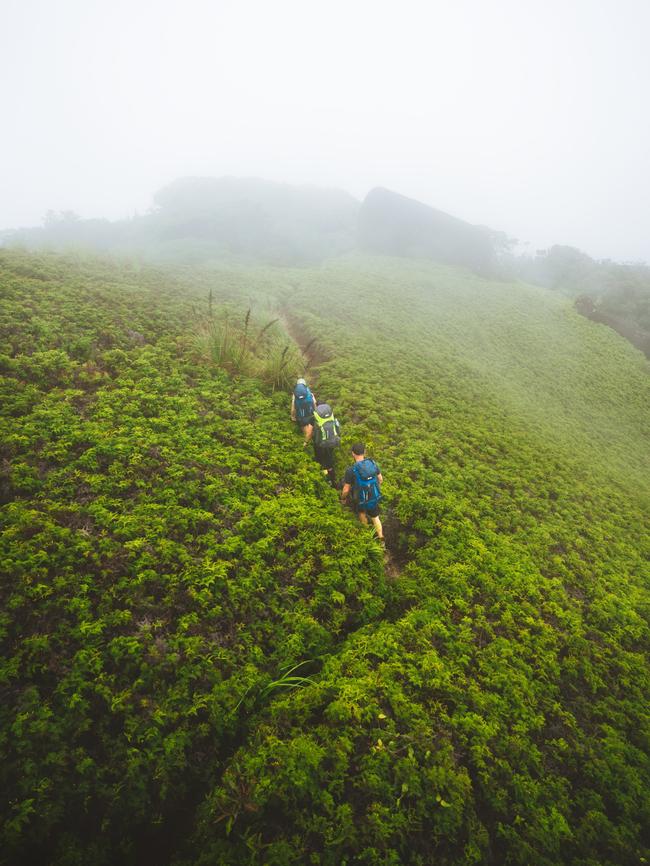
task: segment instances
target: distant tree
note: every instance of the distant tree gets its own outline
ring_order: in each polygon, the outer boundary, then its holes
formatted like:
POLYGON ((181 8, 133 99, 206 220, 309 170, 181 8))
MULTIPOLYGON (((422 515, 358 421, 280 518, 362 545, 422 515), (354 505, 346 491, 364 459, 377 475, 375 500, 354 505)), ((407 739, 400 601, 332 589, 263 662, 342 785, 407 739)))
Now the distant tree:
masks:
POLYGON ((57 212, 49 208, 43 219, 43 221, 45 228, 51 228, 57 226, 73 224, 80 222, 81 218, 74 210, 65 210, 57 212))

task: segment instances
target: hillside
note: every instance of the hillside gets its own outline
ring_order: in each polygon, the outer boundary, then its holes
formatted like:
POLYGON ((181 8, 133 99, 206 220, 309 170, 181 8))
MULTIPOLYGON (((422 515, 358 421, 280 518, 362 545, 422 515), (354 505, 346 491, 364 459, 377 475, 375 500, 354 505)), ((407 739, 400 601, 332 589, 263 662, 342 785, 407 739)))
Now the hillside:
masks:
POLYGON ((619 866, 650 858, 649 578, 650 570, 650 383, 648 361, 615 333, 576 314, 569 301, 541 288, 489 282, 459 269, 387 258, 350 258, 319 269, 150 269, 128 264, 0 251, 2 414, 2 622, 1 787, 10 794, 1 837, 6 862, 212 864, 557 864, 619 866), (271 354, 292 339, 310 349, 319 396, 333 403, 344 430, 341 471, 351 443, 362 437, 384 473, 386 527, 398 573, 387 572, 379 545, 339 505, 288 421, 288 395, 258 379, 226 372, 205 349, 206 322, 237 322, 240 335, 251 307, 256 334, 277 317, 264 336, 271 354))
POLYGON ((277 183, 256 178, 210 177, 179 178, 153 194, 153 207, 146 213, 127 220, 80 219, 74 212, 48 213, 43 227, 22 229, 5 233, 6 243, 35 249, 80 250, 139 255, 151 261, 190 264, 228 260, 232 262, 299 266, 312 264, 350 250, 355 246, 358 201, 342 190, 277 183))
POLYGON ((504 260, 504 265, 523 279, 546 287, 558 290, 574 298, 576 310, 593 321, 605 324, 623 336, 650 358, 650 267, 640 262, 617 263, 609 260, 597 261, 577 249, 566 246, 556 245, 547 250, 539 250, 535 257, 511 257, 509 263, 504 260))
POLYGON ((368 193, 359 211, 357 236, 360 249, 378 255, 431 259, 437 262, 466 267, 484 275, 492 275, 496 271, 499 246, 505 239, 505 235, 480 226, 475 226, 423 203, 383 188, 378 187, 368 193))
POLYGON ((298 267, 312 266, 358 249, 377 254, 424 258, 467 267, 484 274, 493 274, 507 238, 503 233, 473 225, 414 200, 382 188, 371 189, 362 204, 343 190, 277 183, 257 178, 213 177, 189 177, 177 179, 153 194, 153 207, 146 214, 114 222, 103 219, 80 219, 74 212, 48 213, 43 226, 0 233, 0 246, 22 246, 32 249, 81 250, 136 255, 156 262, 194 265, 218 262, 298 267))
POLYGON ((350 250, 353 246, 358 207, 358 202, 350 195, 340 190, 275 183, 258 179, 224 178, 186 178, 174 182, 156 193, 154 197, 155 213, 150 217, 160 251, 171 257, 179 244, 194 242, 198 254, 203 244, 205 258, 226 255, 244 260, 270 262, 276 264, 309 264, 350 250))

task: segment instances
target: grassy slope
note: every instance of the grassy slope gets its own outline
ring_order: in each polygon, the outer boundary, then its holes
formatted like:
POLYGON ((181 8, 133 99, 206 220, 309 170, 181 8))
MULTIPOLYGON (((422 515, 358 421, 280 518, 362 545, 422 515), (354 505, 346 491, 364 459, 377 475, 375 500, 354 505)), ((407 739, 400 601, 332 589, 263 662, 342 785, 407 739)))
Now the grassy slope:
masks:
POLYGON ((331 321, 333 311, 349 337, 353 337, 346 321, 363 321, 362 308, 377 316, 378 368, 393 363, 393 347, 403 346, 401 354, 419 369, 417 376, 435 388, 440 375, 469 400, 468 411, 472 412, 473 390, 489 394, 492 411, 508 411, 509 419, 540 432, 539 438, 603 466, 615 466, 614 479, 627 474, 633 486, 646 490, 650 471, 650 443, 647 408, 650 395, 648 365, 641 354, 607 328, 595 326, 576 315, 566 300, 551 292, 522 284, 492 283, 456 270, 390 260, 358 261, 348 269, 340 266, 302 281, 306 294, 315 289, 322 298, 334 294, 334 304, 311 305, 315 312, 331 321))
POLYGON ((17 855, 57 842, 72 863, 104 827, 110 843, 93 847, 94 859, 134 858, 155 843, 177 862, 552 863, 636 863, 645 852, 643 830, 650 823, 648 752, 648 372, 647 363, 617 336, 578 317, 555 296, 528 287, 491 284, 454 270, 387 260, 354 260, 316 271, 226 271, 168 275, 4 256, 5 314, 17 336, 7 341, 3 363, 9 399, 6 490, 10 612, 3 620, 10 657, 4 675, 12 699, 3 712, 4 745, 14 754, 3 770, 14 799, 7 839, 17 855), (332 400, 344 425, 346 443, 365 437, 384 470, 395 552, 405 566, 396 585, 385 587, 371 540, 340 512, 286 425, 284 401, 206 371, 170 336, 188 328, 193 300, 174 300, 189 278, 195 298, 214 288, 217 299, 272 310, 281 300, 295 328, 320 337, 319 396, 332 400), (267 688, 289 664, 318 656, 315 683, 282 696, 282 687, 267 688), (256 467, 259 453, 269 462, 261 481, 248 481, 241 470, 256 467), (146 336, 148 346, 132 346, 126 323, 146 336), (86 817, 68 834, 71 810, 86 817), (36 330, 26 319, 36 308, 40 323, 36 330), (67 353, 40 357, 34 348, 67 353), (212 785, 193 820, 193 806, 212 785))
POLYGON ((322 510, 323 483, 289 422, 287 395, 265 393, 253 382, 236 383, 194 359, 186 346, 170 336, 190 327, 194 299, 178 300, 178 284, 160 273, 41 257, 2 255, 2 497, 2 703, 1 707, 2 787, 10 796, 3 818, 3 849, 11 862, 142 862, 142 858, 167 859, 180 816, 191 815, 192 805, 247 729, 248 719, 273 682, 292 664, 327 653, 342 636, 383 609, 381 556, 369 536, 360 542, 355 528, 338 509, 322 510))
POLYGON ((324 862, 437 862, 636 863, 648 814, 648 486, 648 365, 617 336, 587 323, 547 292, 490 283, 451 270, 376 260, 285 276, 292 288, 287 304, 304 332, 318 335, 331 360, 319 368, 319 394, 332 401, 345 425, 346 443, 364 437, 385 471, 387 497, 397 516, 396 550, 407 563, 398 586, 404 612, 353 635, 326 665, 318 685, 273 706, 272 720, 242 749, 206 804, 200 847, 225 862, 246 862, 249 839, 256 839, 268 862, 302 862, 324 850, 324 862), (210 815, 228 815, 238 832, 211 847, 210 815))

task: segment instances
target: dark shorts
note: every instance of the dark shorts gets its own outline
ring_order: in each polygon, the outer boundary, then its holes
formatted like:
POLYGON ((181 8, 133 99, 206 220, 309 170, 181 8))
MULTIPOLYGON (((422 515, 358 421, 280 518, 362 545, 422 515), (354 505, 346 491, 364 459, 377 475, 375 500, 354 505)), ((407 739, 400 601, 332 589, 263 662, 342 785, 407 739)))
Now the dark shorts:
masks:
POLYGON ((362 511, 366 513, 369 517, 374 518, 379 516, 379 504, 369 507, 362 507, 355 503, 354 508, 356 514, 362 511))
POLYGON ((314 447, 314 455, 316 460, 323 469, 327 469, 329 470, 334 468, 334 448, 320 448, 314 447))
POLYGON ((314 421, 313 415, 309 417, 309 418, 301 420, 297 420, 296 422, 299 428, 304 428, 304 427, 309 425, 313 425, 314 421))

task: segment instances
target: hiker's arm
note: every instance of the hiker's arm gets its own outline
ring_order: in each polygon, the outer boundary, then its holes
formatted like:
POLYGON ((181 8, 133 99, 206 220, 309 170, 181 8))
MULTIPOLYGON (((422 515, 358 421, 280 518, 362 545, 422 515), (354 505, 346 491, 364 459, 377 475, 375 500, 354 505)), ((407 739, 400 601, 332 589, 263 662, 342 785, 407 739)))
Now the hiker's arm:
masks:
POLYGON ((377 478, 378 481, 380 485, 383 484, 383 477, 381 473, 378 473, 377 478))
POLYGON ((346 483, 345 485, 344 483, 341 493, 341 502, 345 502, 349 493, 351 486, 350 484, 346 483))
POLYGON ((291 408, 291 420, 294 421, 296 420, 295 407, 295 395, 292 395, 291 408))

